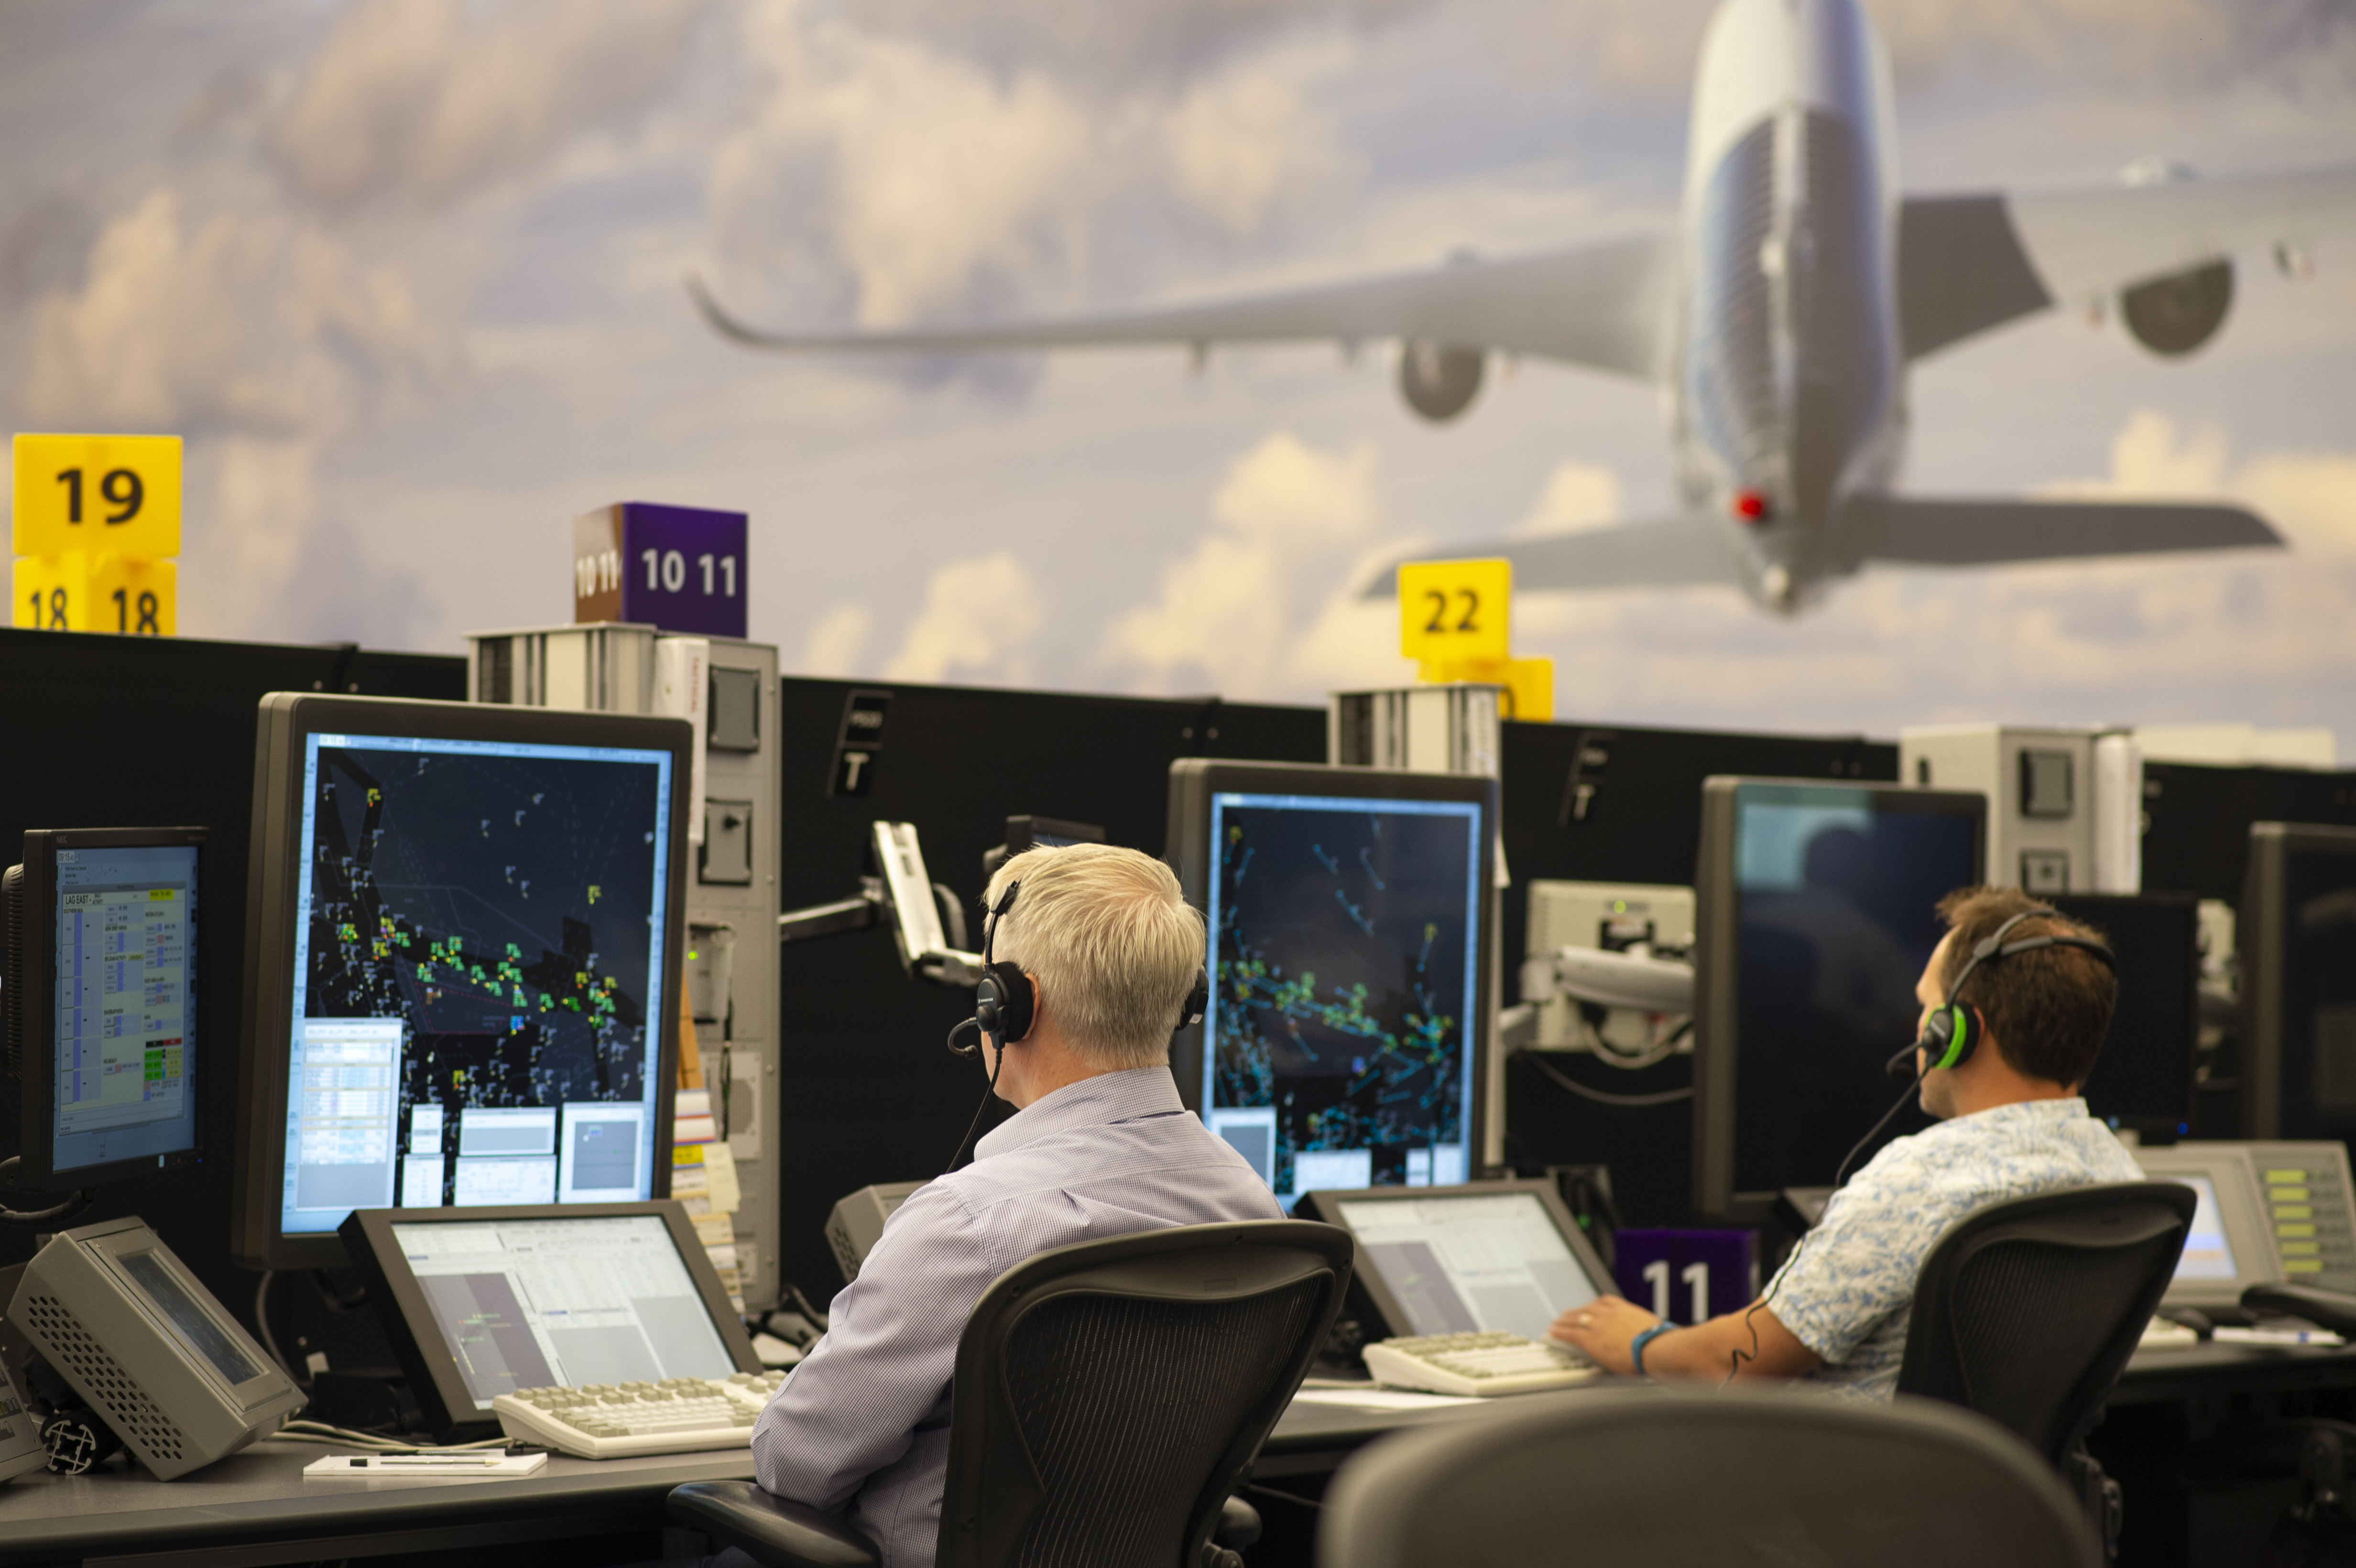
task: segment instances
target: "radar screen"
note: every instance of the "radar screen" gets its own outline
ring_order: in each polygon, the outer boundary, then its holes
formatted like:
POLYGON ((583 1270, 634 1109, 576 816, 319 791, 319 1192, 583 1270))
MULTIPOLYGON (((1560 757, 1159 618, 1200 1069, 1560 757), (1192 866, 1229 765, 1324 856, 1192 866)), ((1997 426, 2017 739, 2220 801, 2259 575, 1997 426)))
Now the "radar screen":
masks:
POLYGON ((1285 1203, 1309 1190, 1463 1182, 1471 1129, 1479 923, 1483 894, 1481 805, 1470 803, 1220 794, 1213 796, 1211 902, 1214 982, 1207 1018, 1203 1103, 1207 1124, 1252 1162, 1285 1203))
POLYGON ((671 761, 669 752, 324 734, 311 738, 305 768, 295 997, 283 1219, 287 1232, 332 1231, 352 1209, 626 1200, 651 1195, 663 996, 660 968, 669 875, 671 761))

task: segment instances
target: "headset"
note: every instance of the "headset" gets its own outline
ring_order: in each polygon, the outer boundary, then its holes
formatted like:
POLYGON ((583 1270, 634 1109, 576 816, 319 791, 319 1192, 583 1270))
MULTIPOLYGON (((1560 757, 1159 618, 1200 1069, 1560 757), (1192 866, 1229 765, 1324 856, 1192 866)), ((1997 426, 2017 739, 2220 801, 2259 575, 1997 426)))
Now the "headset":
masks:
MULTIPOLYGON (((1927 1019, 1916 1040, 1890 1057, 1885 1068, 1889 1075, 1907 1082, 1899 1098, 1845 1157, 1836 1175, 1835 1190, 1844 1186, 1854 1162, 1914 1095, 1930 1072, 1959 1067, 1971 1058, 1987 1034, 1986 1019, 1976 1006, 1958 1000, 1961 990, 1979 966, 2031 951, 2062 946, 2088 952, 2115 976, 2116 957, 2108 946, 2088 938, 2062 934, 2034 935, 2007 944, 2005 937, 2022 922, 2035 918, 2067 919, 2049 906, 2035 906, 2008 918, 1996 931, 1975 944, 1966 962, 1949 987, 1942 1006, 1927 1019)), ((1809 1236, 1802 1237, 1766 1294, 1744 1314, 1745 1324, 1771 1301, 1809 1236)), ((1757 1331, 1753 1326, 1751 1350, 1733 1349, 1726 1382, 1730 1382, 1743 1363, 1758 1354, 1757 1331)))
MULTIPOLYGON (((996 904, 989 910, 983 949, 983 965, 977 986, 975 1015, 951 1029, 947 1044, 951 1052, 969 1057, 979 1053, 984 1037, 992 1044, 993 1056, 989 1085, 966 1135, 948 1168, 952 1172, 965 1164, 998 1081, 1006 1047, 1028 1038, 1035 1019, 1035 995, 1032 981, 1017 961, 994 962, 994 942, 997 927, 1013 904, 1022 886, 1020 880, 1011 882, 996 904)), ((1207 1008, 1210 994, 1207 969, 1198 969, 1173 1031, 1200 1021, 1207 1008)))
POLYGON ((2060 946, 2087 952, 2115 975, 2117 963, 2111 948, 2092 939, 2063 934, 2035 935, 2007 944, 2004 937, 2020 923, 2034 918, 2066 919, 2051 907, 2037 906, 2008 918, 1994 933, 1976 944, 1941 1005, 1927 1019, 1917 1040, 1892 1056, 1886 1067, 1890 1076, 1911 1078, 1917 1082, 1929 1072, 1959 1067, 1972 1057, 1987 1030, 1985 1018, 1976 1007, 1958 1000, 1961 990, 1980 965, 2031 951, 2060 946), (1920 1075, 1910 1071, 1918 1051, 1924 1063, 1920 1075))

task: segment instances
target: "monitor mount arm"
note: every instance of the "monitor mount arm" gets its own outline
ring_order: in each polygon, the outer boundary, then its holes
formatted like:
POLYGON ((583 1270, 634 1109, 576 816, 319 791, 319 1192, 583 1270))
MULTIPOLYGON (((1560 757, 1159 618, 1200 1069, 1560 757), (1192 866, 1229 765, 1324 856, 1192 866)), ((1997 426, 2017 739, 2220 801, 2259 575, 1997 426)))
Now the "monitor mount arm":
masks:
POLYGON ((983 958, 963 947, 967 937, 963 908, 954 891, 926 875, 913 824, 878 822, 872 828, 878 863, 885 867, 885 874, 862 876, 857 896, 785 912, 778 919, 779 941, 788 943, 864 930, 883 923, 893 926, 905 973, 952 988, 970 989, 979 980, 983 958))
POLYGON ((1693 968, 1690 963, 1650 956, 1649 953, 1623 952, 1567 945, 1525 961, 1521 975, 1523 1000, 1532 1003, 1559 996, 1607 1008, 1624 1008, 1661 1015, 1689 1015, 1693 1010, 1693 968))

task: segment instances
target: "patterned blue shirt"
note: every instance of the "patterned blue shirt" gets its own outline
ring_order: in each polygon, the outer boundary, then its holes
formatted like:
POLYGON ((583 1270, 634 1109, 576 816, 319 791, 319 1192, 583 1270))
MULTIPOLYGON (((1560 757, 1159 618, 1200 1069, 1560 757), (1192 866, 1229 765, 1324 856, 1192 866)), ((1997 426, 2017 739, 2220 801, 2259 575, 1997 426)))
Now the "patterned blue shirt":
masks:
POLYGON ((1951 1223, 1987 1204, 2073 1186, 2146 1179, 2133 1157, 2105 1125, 2091 1117, 2082 1098, 2011 1103, 1946 1121, 1887 1145, 1829 1201, 1819 1222, 1771 1284, 1769 1311, 1824 1362, 1809 1377, 1840 1393, 1887 1401, 1895 1393, 1918 1273, 1935 1241, 1951 1223))
POLYGON ((958 1339, 973 1305, 1000 1275, 1038 1252, 1173 1225, 1284 1218, 1271 1192, 1252 1167, 1183 1107, 1170 1070, 1157 1067, 1094 1076, 1044 1096, 980 1140, 975 1163, 920 1188, 891 1217, 856 1279, 834 1298, 826 1332, 766 1409, 751 1440, 757 1479, 771 1492, 846 1516, 880 1542, 887 1568, 927 1568, 934 1562, 948 1450, 951 1380, 958 1339))

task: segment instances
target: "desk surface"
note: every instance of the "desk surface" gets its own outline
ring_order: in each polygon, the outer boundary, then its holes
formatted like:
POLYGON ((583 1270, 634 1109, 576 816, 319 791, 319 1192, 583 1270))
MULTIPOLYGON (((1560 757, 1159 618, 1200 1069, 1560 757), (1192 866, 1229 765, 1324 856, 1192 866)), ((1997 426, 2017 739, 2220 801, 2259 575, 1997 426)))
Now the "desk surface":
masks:
POLYGON ((501 1538, 528 1539, 661 1529, 664 1497, 672 1487, 691 1480, 750 1477, 753 1464, 747 1449, 590 1462, 554 1455, 542 1471, 525 1478, 306 1479, 303 1467, 337 1449, 309 1444, 265 1441, 170 1483, 155 1481, 119 1459, 74 1478, 36 1472, 0 1486, 0 1563, 43 1563, 84 1556, 182 1555, 236 1547, 219 1561, 260 1563, 498 1542, 501 1538))
MULTIPOLYGON (((334 1449, 314 1445, 268 1441, 176 1481, 157 1483, 118 1459, 80 1478, 35 1473, 0 1486, 0 1565, 102 1556, 195 1563, 271 1563, 661 1528, 668 1490, 687 1480, 749 1477, 751 1455, 742 1450, 593 1462, 555 1456, 539 1475, 519 1479, 316 1480, 303 1477, 303 1467, 334 1449)), ((2222 1392, 2356 1384, 2356 1349, 2206 1345, 2136 1353, 2114 1396, 2115 1403, 2150 1403, 2222 1392)), ((1287 1409, 1255 1465, 1255 1475, 1268 1478, 1329 1471, 1350 1451, 1393 1430, 1480 1416, 1492 1401, 1401 1408, 1299 1400, 1287 1409)), ((1577 1399, 1583 1390, 1516 1399, 1577 1399)))

